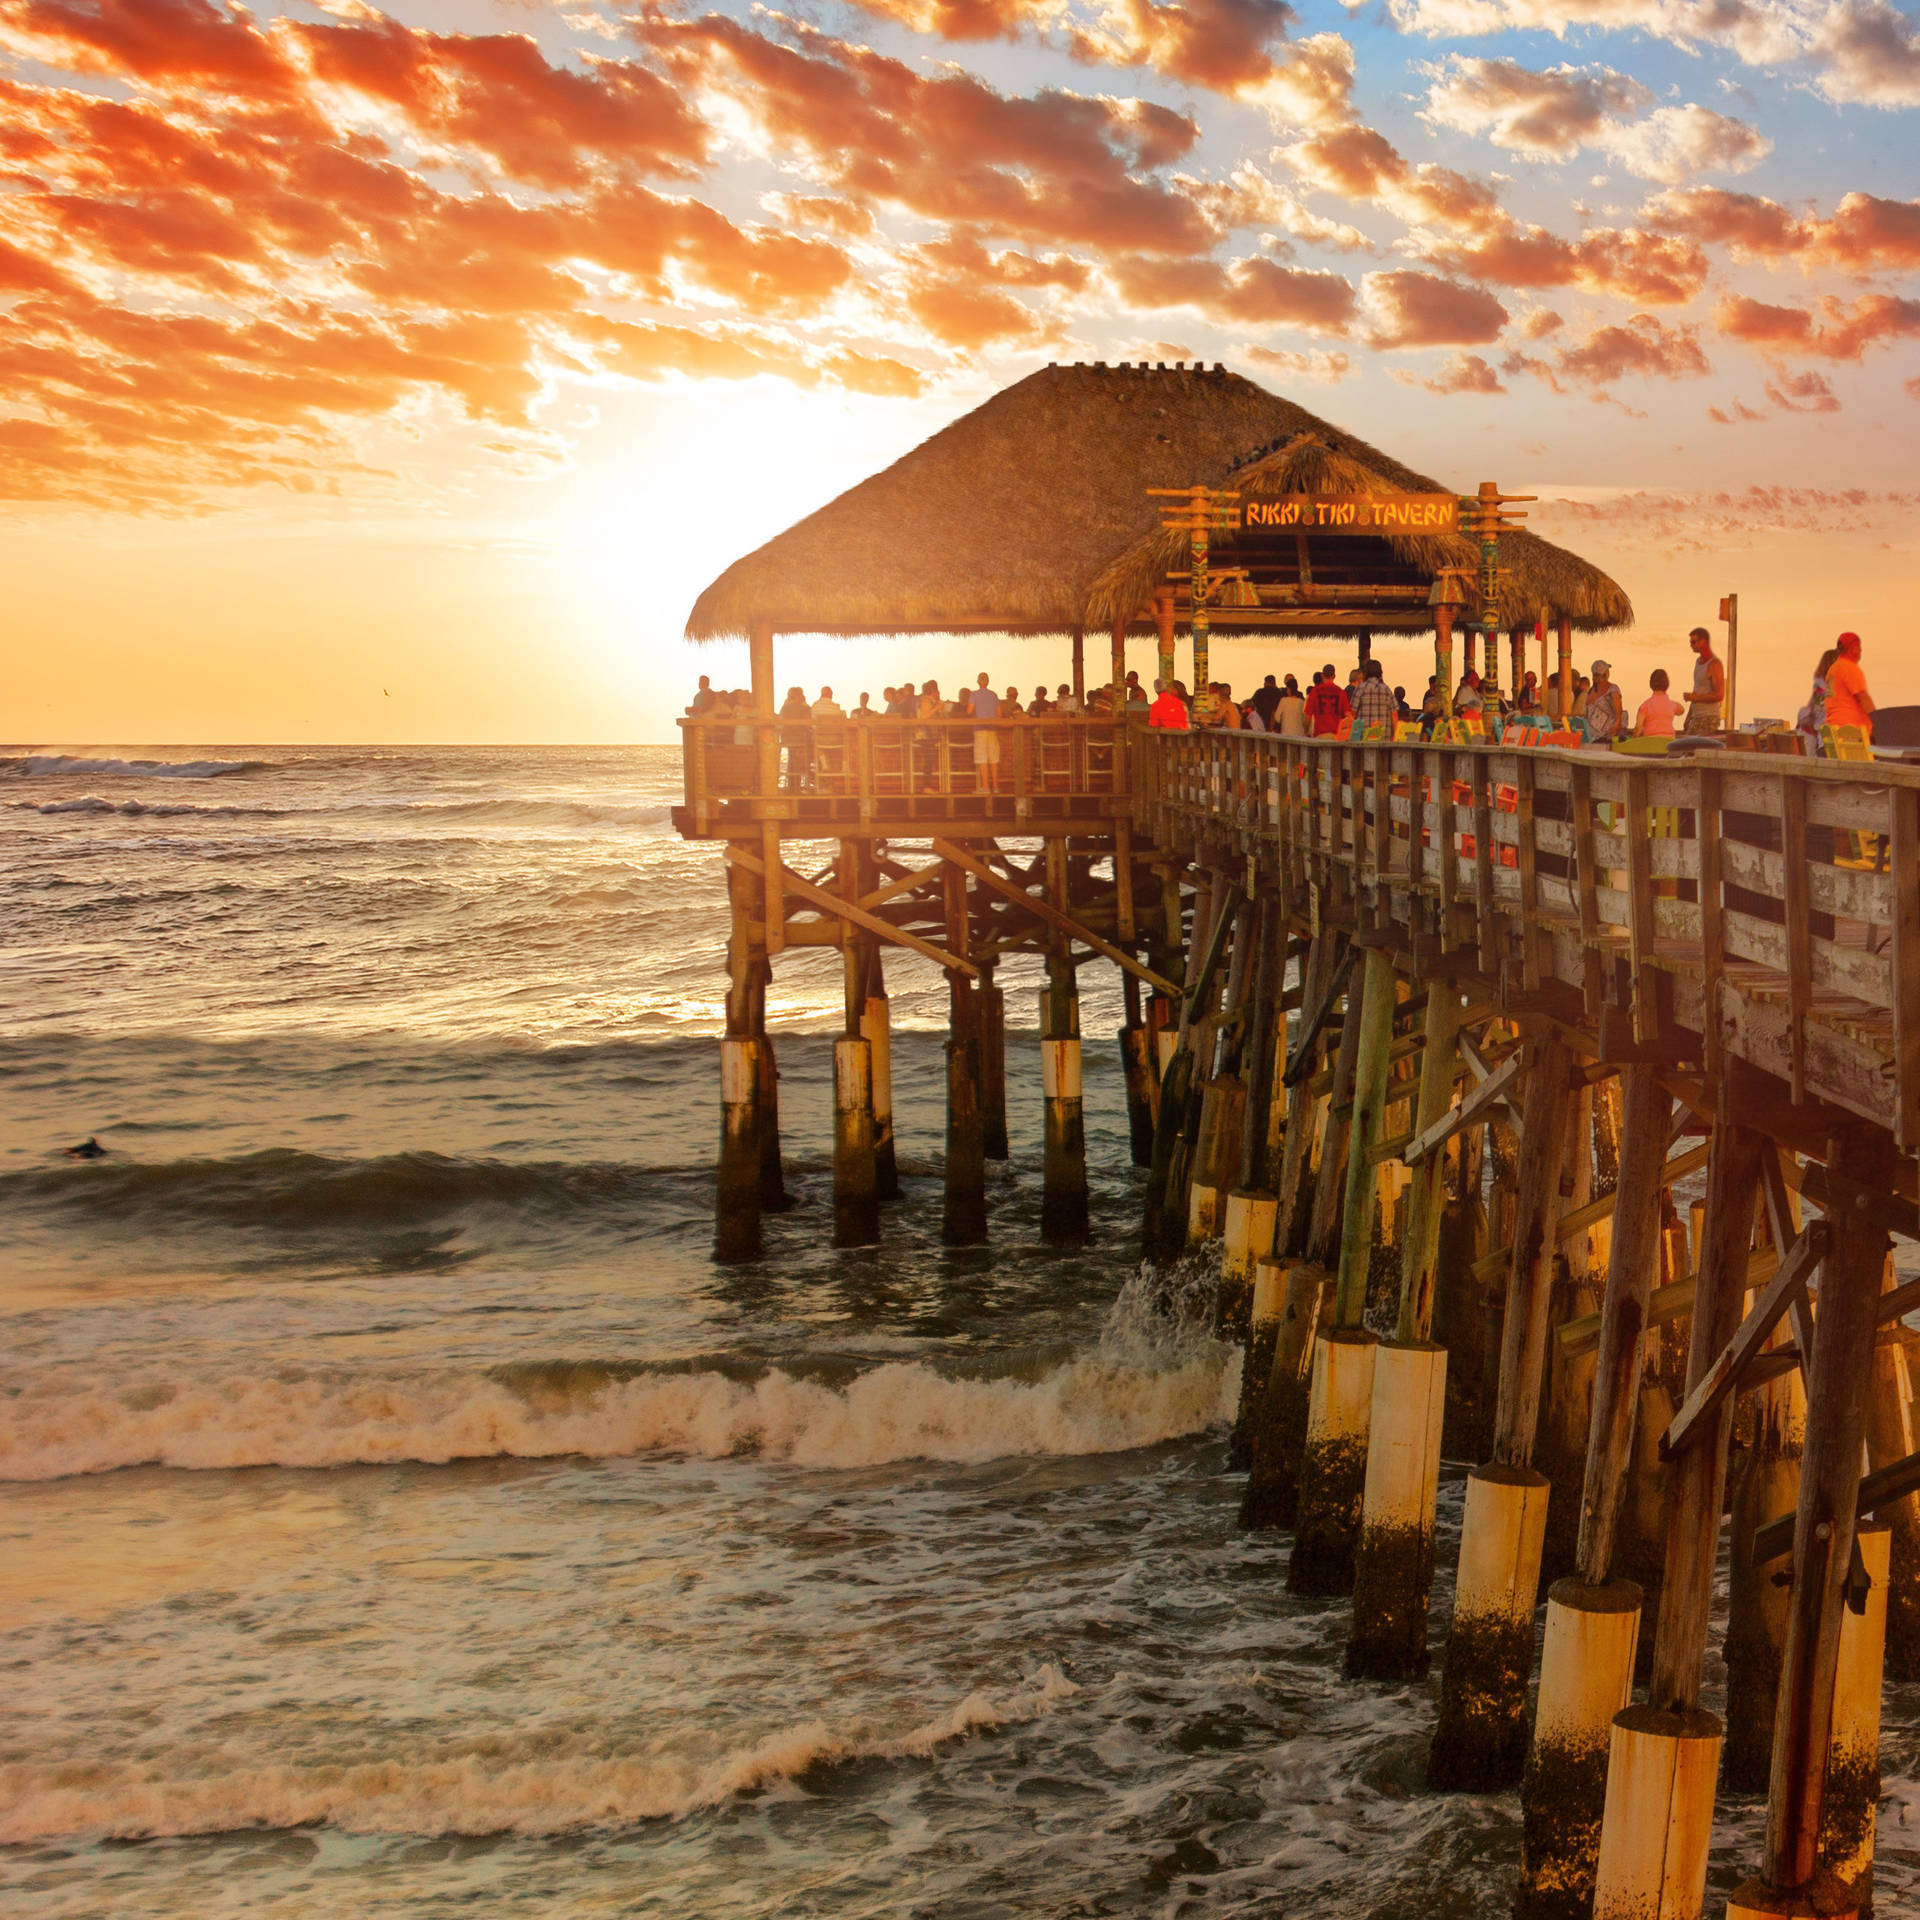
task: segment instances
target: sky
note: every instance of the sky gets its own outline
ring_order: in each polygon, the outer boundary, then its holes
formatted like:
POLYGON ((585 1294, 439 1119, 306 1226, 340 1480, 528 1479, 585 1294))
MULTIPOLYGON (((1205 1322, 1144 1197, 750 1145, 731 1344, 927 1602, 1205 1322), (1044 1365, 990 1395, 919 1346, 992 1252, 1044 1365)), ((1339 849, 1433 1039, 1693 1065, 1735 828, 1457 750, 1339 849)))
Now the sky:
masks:
MULTIPOLYGON (((318 0, 245 9, 219 0, 0 0, 0 658, 0 737, 15 743, 668 741, 698 671, 743 684, 745 650, 679 638, 692 598, 725 565, 1013 381, 1054 360, 1219 360, 1451 484, 1538 494, 1529 524, 1607 568, 1635 600, 1639 625, 1591 644, 1634 691, 1729 591, 1741 596, 1741 714, 1793 714, 1819 648, 1854 627, 1881 702, 1920 699, 1911 621, 1920 469, 1920 19, 1883 0, 806 0, 793 8, 693 0, 318 0)), ((1058 681, 1063 643, 977 638, 780 643, 779 678, 858 691, 910 675, 1058 681)), ((1232 676, 1318 664, 1328 643, 1224 647, 1232 676)), ((1424 672, 1417 648, 1383 649, 1394 675, 1424 672)))

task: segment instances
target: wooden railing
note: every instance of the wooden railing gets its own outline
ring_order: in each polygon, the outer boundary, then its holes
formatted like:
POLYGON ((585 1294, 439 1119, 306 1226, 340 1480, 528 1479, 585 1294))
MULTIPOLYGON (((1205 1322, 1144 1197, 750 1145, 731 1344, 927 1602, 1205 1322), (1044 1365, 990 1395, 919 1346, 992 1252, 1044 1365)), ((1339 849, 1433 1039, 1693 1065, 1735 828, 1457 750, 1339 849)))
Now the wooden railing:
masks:
POLYGON ((1553 983, 1576 990, 1590 1019, 1616 1009, 1631 1021, 1631 1044, 1658 1048, 1677 1034, 1698 1037, 1708 1066, 1726 1049, 1787 1081, 1796 1102, 1812 1094, 1893 1128, 1903 1148, 1920 1146, 1920 771, 1729 751, 1660 758, 1596 750, 1306 741, 1235 732, 1149 733, 1133 764, 1135 820, 1158 840, 1224 829, 1250 852, 1269 850, 1284 886, 1351 901, 1360 924, 1407 929, 1429 922, 1443 941, 1475 948, 1481 973, 1506 975, 1522 992, 1553 983))
POLYGON ((967 811, 1014 816, 1030 810, 1054 811, 1058 802, 1083 797, 1124 798, 1128 790, 1127 725, 1106 718, 1048 717, 982 723, 967 719, 861 719, 779 722, 683 720, 686 806, 703 832, 731 812, 760 817, 844 816, 865 820, 967 811))

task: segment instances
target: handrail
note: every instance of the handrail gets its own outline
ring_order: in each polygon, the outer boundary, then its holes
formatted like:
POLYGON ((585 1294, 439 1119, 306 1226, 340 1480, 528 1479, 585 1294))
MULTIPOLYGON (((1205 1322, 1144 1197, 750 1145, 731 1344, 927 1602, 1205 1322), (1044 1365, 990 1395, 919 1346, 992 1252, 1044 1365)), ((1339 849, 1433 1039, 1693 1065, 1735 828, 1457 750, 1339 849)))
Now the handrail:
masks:
POLYGON ((1576 992, 1590 1021, 1607 1006, 1632 1009, 1632 1044, 1659 1049, 1690 1033, 1714 1061, 1724 1047, 1788 1081, 1795 1102, 1813 1094, 1892 1126, 1904 1147, 1920 1145, 1920 768, 1716 749, 1664 756, 1573 747, 1315 739, 1219 730, 1151 735, 1134 810, 1160 842, 1225 831, 1251 850, 1276 847, 1284 880, 1361 904, 1378 924, 1412 926, 1414 899, 1435 901, 1448 944, 1475 948, 1482 974, 1511 967, 1511 985, 1531 993, 1552 982, 1576 992))

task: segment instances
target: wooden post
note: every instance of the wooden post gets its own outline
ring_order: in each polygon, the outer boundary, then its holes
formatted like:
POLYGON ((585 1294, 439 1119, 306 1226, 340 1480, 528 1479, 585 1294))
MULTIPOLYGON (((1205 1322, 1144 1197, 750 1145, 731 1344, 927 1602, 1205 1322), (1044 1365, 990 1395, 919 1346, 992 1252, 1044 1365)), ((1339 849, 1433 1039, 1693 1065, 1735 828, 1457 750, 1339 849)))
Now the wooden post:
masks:
MULTIPOLYGON (((1158 1076, 1151 1029, 1142 1019, 1139 983, 1131 974, 1122 974, 1125 1020, 1119 1035, 1129 1126, 1129 1144, 1133 1165, 1143 1167, 1151 1165, 1155 1098, 1158 1076)), ((1116 941, 1127 952, 1135 952, 1138 938, 1134 901, 1134 859, 1131 827, 1124 820, 1116 822, 1112 855, 1116 887, 1116 941)), ((1116 700, 1123 680, 1124 655, 1119 646, 1125 624, 1116 622, 1116 663, 1122 677, 1116 681, 1116 700)))
MULTIPOLYGON (((1066 935, 1054 929, 1047 943, 1047 984, 1042 1001, 1042 1077, 1044 1104, 1042 1238, 1050 1242, 1073 1242, 1086 1238, 1089 1219, 1077 984, 1066 935)), ((1054 905, 1064 913, 1069 905, 1067 846, 1065 840, 1054 836, 1043 843, 1048 894, 1054 905)))
POLYGON ((726 871, 730 906, 729 967, 725 1036, 721 1043, 722 1129, 717 1175, 714 1258, 729 1263, 756 1259, 762 1249, 760 1058, 762 1046, 764 951, 751 935, 759 893, 745 869, 729 861, 726 871))
MULTIPOLYGON (((1395 1335, 1376 1352, 1360 1530, 1355 1563, 1354 1612, 1344 1665, 1351 1676, 1417 1679, 1429 1664, 1427 1627, 1434 1560, 1435 1510, 1448 1355, 1429 1339, 1437 1268, 1444 1155, 1430 1153, 1412 1175, 1395 1335)), ((1436 1125, 1447 1113, 1452 1089, 1461 1011, 1460 992, 1443 980, 1429 984, 1414 1132, 1436 1125)))
MULTIPOLYGON (((1288 1588, 1295 1593, 1341 1593, 1351 1588, 1365 1466, 1364 1434, 1371 1401, 1373 1335, 1358 1327, 1331 1331, 1314 1344, 1305 1436, 1300 1457, 1295 1543, 1288 1567, 1288 1588)), ((1357 954, 1349 964, 1346 1012, 1335 1060, 1309 1230, 1309 1256, 1329 1279, 1339 1262, 1341 1202, 1345 1192, 1356 1076, 1365 1020, 1357 954)))
POLYGON ((1573 667, 1572 656, 1572 633, 1571 616, 1563 612, 1558 616, 1557 627, 1558 652, 1557 697, 1555 707, 1555 718, 1563 729, 1571 712, 1573 667))
POLYGON ((1071 685, 1075 699, 1084 703, 1085 689, 1084 628, 1076 624, 1071 633, 1071 685))
MULTIPOLYGON (((1733 1409, 1729 1395, 1716 1418, 1675 1461, 1668 1501, 1664 1586, 1647 1701, 1616 1715, 1610 1749, 1610 1774, 1597 1867, 1596 1916, 1634 1913, 1653 1874, 1667 1891, 1663 1908, 1681 1920, 1697 1920, 1703 1899, 1722 1723, 1698 1706, 1733 1409)), ((1765 1138, 1737 1124, 1723 1083, 1716 1118, 1687 1370, 1689 1392, 1705 1377, 1736 1330, 1741 1317, 1765 1138)))
POLYGON ((1729 1903, 1729 1916, 1778 1910, 1779 1895, 1827 1900, 1825 1911, 1838 1914, 1857 1908, 1837 1882, 1816 1887, 1823 1874, 1818 1858, 1846 1577, 1852 1552, 1881 1277, 1890 1241, 1865 1199, 1893 1191, 1898 1154, 1888 1133, 1861 1124, 1836 1130, 1828 1145, 1831 1248, 1821 1271, 1817 1331, 1808 1386, 1808 1419, 1794 1537, 1792 1605, 1777 1714, 1764 1863, 1759 1881, 1740 1888, 1729 1903))
POLYGON ((1540 1403, 1570 1101, 1573 1097, 1568 1051, 1550 1029, 1530 1037, 1531 1070, 1526 1093, 1491 1460, 1469 1477, 1454 1614, 1446 1648, 1438 1722, 1429 1759, 1428 1783, 1439 1788, 1487 1791, 1519 1784, 1526 1752, 1526 1692, 1532 1665, 1534 1615, 1545 1526, 1547 1482, 1531 1465, 1540 1403))
POLYGON ((1391 953, 1375 947, 1365 952, 1353 1099, 1335 1302, 1334 1325, 1349 1329, 1361 1327, 1365 1307, 1377 1188, 1372 1150, 1383 1132, 1395 998, 1395 970, 1391 953))
POLYGON ((861 1022, 861 1034, 868 1042, 871 1066, 876 1192, 882 1202, 898 1198, 900 1191, 892 1120, 890 1003, 885 988, 882 954, 876 939, 868 956, 866 1000, 861 1022))
MULTIPOLYGON (((1401 1293, 1395 1339, 1422 1343, 1431 1337, 1437 1282, 1446 1161, 1442 1153, 1430 1153, 1413 1172, 1409 1191, 1401 1293)), ((1462 1007, 1458 989, 1439 979, 1430 984, 1424 1019, 1420 1085, 1413 1126, 1416 1136, 1437 1124, 1447 1113, 1454 1088, 1462 1007)))
MULTIPOLYGON (((987 1238, 981 1044, 978 997, 967 974, 949 968, 950 1030, 947 1046, 947 1114, 945 1184, 942 1236, 945 1245, 981 1245, 987 1238)), ((965 872, 945 863, 943 873, 948 950, 959 958, 971 957, 965 872)))
POLYGON ((987 1159, 1004 1161, 1010 1156, 1006 1113, 1005 1024, 1004 991, 998 986, 992 963, 982 963, 979 985, 975 991, 981 1078, 982 1152, 987 1159))
POLYGON ((1154 597, 1153 606, 1157 643, 1157 679, 1170 686, 1176 677, 1173 597, 1170 589, 1162 588, 1154 597))
POLYGON ((1645 1333, 1648 1297, 1658 1262, 1661 1196, 1672 1103, 1650 1065, 1632 1065, 1623 1073, 1617 1184, 1610 1224, 1611 1242, 1594 1379, 1593 1401, 1576 1552, 1581 1580, 1597 1587, 1612 1579, 1615 1538, 1630 1459, 1646 1349, 1645 1333))
MULTIPOLYGON (((1892 1679, 1906 1681, 1920 1678, 1920 1496, 1910 1495, 1877 1511, 1890 1528, 1888 1613, 1885 1640, 1885 1669, 1892 1679)), ((1913 1406, 1912 1349, 1903 1328, 1899 1339, 1875 1346, 1874 1379, 1868 1431, 1868 1465, 1877 1471, 1920 1451, 1913 1406)), ((1895 1274, 1889 1261, 1882 1291, 1894 1286, 1895 1274)))
POLYGON ((1626 1068, 1612 1233, 1578 1517, 1577 1573, 1551 1586, 1539 1696, 1522 1789, 1523 1851, 1517 1913, 1527 1920, 1554 1920, 1588 1911, 1594 1897, 1613 1721, 1630 1701, 1643 1595, 1635 1581, 1613 1578, 1614 1537, 1631 1456, 1644 1357, 1647 1302, 1658 1254, 1661 1188, 1672 1104, 1649 1064, 1626 1068))
MULTIPOLYGON (((834 1244, 840 1248, 874 1244, 878 1239, 879 1199, 875 1144, 876 1129, 872 1051, 863 1031, 867 1007, 868 960, 876 941, 849 922, 840 923, 844 989, 844 1028, 833 1054, 834 1131, 834 1244)), ((842 839, 839 844, 839 872, 842 889, 855 897, 864 890, 866 876, 862 848, 856 840, 842 839)))

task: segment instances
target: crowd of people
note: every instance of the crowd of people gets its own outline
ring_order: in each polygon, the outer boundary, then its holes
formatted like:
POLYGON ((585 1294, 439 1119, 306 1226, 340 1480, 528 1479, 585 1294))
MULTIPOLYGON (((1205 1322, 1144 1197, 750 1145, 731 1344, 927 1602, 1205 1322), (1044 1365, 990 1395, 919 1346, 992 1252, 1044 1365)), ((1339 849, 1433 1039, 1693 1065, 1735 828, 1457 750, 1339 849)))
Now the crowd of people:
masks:
MULTIPOLYGON (((1304 691, 1294 674, 1270 675, 1246 700, 1236 698, 1228 682, 1211 681, 1193 697, 1180 680, 1155 680, 1150 694, 1132 670, 1119 690, 1102 685, 1081 696, 1063 682, 1051 696, 1042 684, 1024 702, 1014 685, 997 692, 983 671, 974 686, 948 699, 934 680, 885 688, 878 707, 865 691, 849 709, 825 686, 813 702, 796 685, 777 712, 784 729, 877 718, 971 721, 974 765, 986 771, 1000 762, 998 723, 1021 719, 1132 716, 1159 730, 1236 729, 1294 737, 1329 736, 1393 738, 1399 728, 1416 727, 1425 739, 1449 717, 1438 677, 1430 676, 1416 707, 1403 685, 1387 685, 1379 660, 1366 659, 1342 676, 1331 662, 1313 673, 1304 691)), ((1707 628, 1695 627, 1688 638, 1694 662, 1691 686, 1676 700, 1665 668, 1651 671, 1647 693, 1629 715, 1630 699, 1605 659, 1594 659, 1589 673, 1573 672, 1565 718, 1555 712, 1554 688, 1530 670, 1510 694, 1468 667, 1451 694, 1452 717, 1472 731, 1498 735, 1514 717, 1573 734, 1586 745, 1609 746, 1616 740, 1715 734, 1722 730, 1728 676, 1707 628)), ((1809 753, 1819 753, 1825 727, 1857 728, 1870 741, 1875 704, 1866 688, 1860 636, 1848 631, 1822 655, 1796 723, 1809 753)), ((703 675, 688 717, 750 724, 754 711, 749 691, 717 691, 703 675)))

